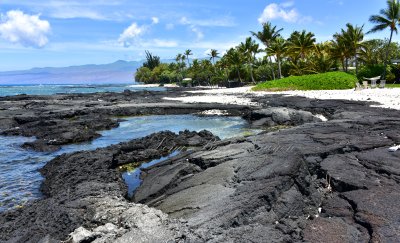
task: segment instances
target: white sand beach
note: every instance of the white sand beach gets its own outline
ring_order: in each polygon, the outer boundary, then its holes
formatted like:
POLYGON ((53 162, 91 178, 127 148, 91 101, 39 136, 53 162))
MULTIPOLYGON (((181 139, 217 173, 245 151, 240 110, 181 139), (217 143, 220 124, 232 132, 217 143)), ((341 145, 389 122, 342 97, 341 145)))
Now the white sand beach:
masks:
POLYGON ((259 96, 274 94, 280 94, 290 96, 300 96, 315 99, 340 99, 371 102, 371 106, 374 107, 390 108, 400 110, 400 88, 370 89, 358 90, 356 91, 352 89, 346 90, 329 90, 307 91, 293 91, 271 92, 257 92, 251 91, 252 87, 248 86, 249 87, 231 88, 205 89, 192 91, 186 91, 189 93, 203 94, 204 95, 190 96, 186 97, 164 98, 168 100, 176 100, 188 103, 218 103, 229 104, 252 105, 256 106, 257 104, 253 103, 250 98, 244 96, 249 95, 259 96), (379 104, 375 104, 376 101, 379 104))
MULTIPOLYGON (((141 88, 146 88, 161 87, 160 84, 134 84, 128 87, 132 87, 141 88)), ((163 87, 179 87, 175 84, 164 84, 166 85, 162 86, 163 87)))

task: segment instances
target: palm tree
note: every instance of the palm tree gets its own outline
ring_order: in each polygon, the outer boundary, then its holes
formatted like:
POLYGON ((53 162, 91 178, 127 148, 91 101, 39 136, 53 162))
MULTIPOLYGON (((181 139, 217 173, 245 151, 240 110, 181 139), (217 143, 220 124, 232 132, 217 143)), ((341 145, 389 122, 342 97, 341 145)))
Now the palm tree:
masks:
POLYGON ((176 60, 179 71, 181 71, 181 66, 182 54, 180 53, 179 52, 175 58, 175 62, 176 60))
POLYGON ((211 59, 214 65, 215 65, 215 58, 219 58, 218 54, 219 56, 219 54, 217 50, 215 49, 211 49, 209 54, 208 54, 210 57, 210 61, 211 59))
POLYGON ((186 50, 184 55, 186 56, 188 64, 188 67, 190 67, 189 56, 192 55, 193 55, 191 50, 189 49, 187 50, 186 50))
POLYGON ((304 30, 301 32, 296 31, 292 33, 288 41, 288 52, 294 56, 294 59, 300 58, 301 60, 305 60, 306 56, 315 48, 315 44, 316 40, 314 34, 310 32, 307 32, 304 30))
POLYGON ((267 49, 267 53, 270 55, 271 55, 275 56, 278 63, 278 66, 279 78, 282 78, 281 65, 281 60, 284 56, 287 50, 287 43, 284 38, 280 37, 277 37, 270 45, 267 49))
POLYGON ((176 62, 178 63, 182 62, 181 61, 182 54, 179 53, 179 55, 178 53, 175 59, 176 62))
POLYGON ((253 72, 252 64, 256 54, 257 53, 259 52, 259 45, 255 43, 255 42, 251 37, 247 37, 249 38, 246 38, 245 42, 240 43, 238 48, 239 50, 243 55, 244 56, 250 70, 250 74, 252 82, 255 83, 253 72))
POLYGON ((336 63, 336 58, 330 55, 331 53, 330 51, 332 47, 332 43, 330 42, 326 42, 322 43, 319 43, 315 45, 315 47, 314 51, 311 56, 311 65, 313 70, 318 73, 322 73, 330 71, 335 65, 336 63))
POLYGON ((333 35, 334 39, 333 41, 332 39, 331 53, 332 57, 340 60, 343 68, 343 71, 347 72, 348 70, 348 60, 350 57, 350 51, 344 40, 343 36, 341 34, 337 33, 333 35))
MULTIPOLYGON (((280 33, 283 29, 276 30, 277 27, 272 25, 270 22, 267 22, 262 24, 263 28, 262 31, 256 32, 251 31, 251 34, 254 36, 265 45, 266 48, 268 48, 273 41, 278 37, 280 36, 280 33)), ((273 68, 272 69, 273 78, 275 81, 275 74, 273 68)), ((272 63, 272 59, 270 55, 269 58, 271 63, 272 63)))
POLYGON ((362 42, 364 37, 363 28, 363 26, 360 27, 356 26, 351 25, 353 24, 348 23, 347 25, 346 23, 347 30, 341 29, 341 37, 343 38, 344 44, 348 50, 351 57, 354 57, 356 68, 356 75, 358 72, 358 59, 357 57, 360 52, 360 49, 364 46, 362 42))
POLYGON ((398 0, 387 0, 387 9, 381 9, 380 11, 380 15, 372 15, 369 19, 369 21, 375 24, 376 24, 368 33, 372 33, 384 30, 385 29, 390 28, 390 36, 389 41, 387 46, 386 55, 384 62, 384 68, 383 79, 385 79, 386 74, 387 58, 388 60, 389 50, 390 44, 392 40, 393 32, 397 33, 398 32, 397 25, 399 24, 400 18, 400 4, 398 0))
POLYGON ((229 76, 228 70, 229 64, 228 60, 229 61, 226 54, 220 60, 216 62, 215 66, 222 72, 226 82, 227 80, 228 82, 229 76))
POLYGON ((227 61, 229 65, 233 66, 236 71, 240 82, 242 82, 242 80, 240 74, 240 68, 242 64, 242 60, 243 60, 241 53, 236 49, 234 48, 230 48, 226 54, 227 61))

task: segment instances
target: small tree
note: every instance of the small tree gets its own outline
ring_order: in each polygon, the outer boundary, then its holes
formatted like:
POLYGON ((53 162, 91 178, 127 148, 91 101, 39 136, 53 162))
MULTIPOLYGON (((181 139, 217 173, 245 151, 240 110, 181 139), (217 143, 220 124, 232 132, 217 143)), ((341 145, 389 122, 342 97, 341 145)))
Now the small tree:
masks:
POLYGON ((152 54, 150 52, 146 50, 145 52, 146 54, 146 62, 143 63, 143 67, 146 67, 152 70, 156 67, 160 65, 160 57, 152 54))

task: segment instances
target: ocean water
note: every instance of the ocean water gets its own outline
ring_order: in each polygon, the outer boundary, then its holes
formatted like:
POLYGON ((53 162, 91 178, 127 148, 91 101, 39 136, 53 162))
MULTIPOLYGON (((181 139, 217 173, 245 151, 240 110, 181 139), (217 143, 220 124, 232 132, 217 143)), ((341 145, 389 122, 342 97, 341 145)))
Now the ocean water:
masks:
POLYGON ((133 91, 149 90, 154 91, 163 91, 166 89, 162 87, 150 87, 136 86, 131 84, 110 84, 92 85, 88 84, 76 85, 0 85, 0 96, 7 96, 23 94, 32 95, 50 95, 58 93, 85 93, 108 92, 122 92, 127 89, 133 91))
POLYGON ((252 132, 258 132, 249 129, 246 121, 239 117, 220 117, 216 116, 204 117, 200 117, 192 115, 168 115, 164 116, 151 116, 131 117, 120 123, 120 127, 101 132, 102 136, 94 141, 80 144, 69 145, 63 146, 61 150, 53 153, 45 153, 26 150, 19 147, 25 142, 32 141, 36 138, 16 137, 10 137, 0 136, 0 211, 22 206, 30 200, 36 199, 42 197, 39 188, 43 179, 38 170, 44 166, 47 162, 56 156, 65 153, 84 150, 92 150, 100 147, 104 147, 137 138, 143 137, 155 132, 166 130, 177 132, 187 129, 194 131, 198 131, 206 129, 212 132, 221 138, 226 138, 238 136, 252 132))

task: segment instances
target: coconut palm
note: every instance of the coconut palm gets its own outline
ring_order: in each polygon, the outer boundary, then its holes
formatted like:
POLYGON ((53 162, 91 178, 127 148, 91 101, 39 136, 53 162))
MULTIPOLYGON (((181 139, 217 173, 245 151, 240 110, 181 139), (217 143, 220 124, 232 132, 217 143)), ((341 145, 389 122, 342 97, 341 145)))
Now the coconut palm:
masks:
POLYGON ((346 71, 347 73, 348 65, 348 60, 350 57, 350 51, 344 40, 344 39, 341 34, 337 33, 333 35, 334 39, 331 43, 331 54, 333 58, 339 59, 342 65, 343 69, 343 71, 346 71))
POLYGON ((178 63, 182 62, 181 61, 182 54, 179 53, 179 55, 178 53, 175 59, 176 62, 178 63))
POLYGON ((400 18, 400 4, 398 0, 387 0, 387 8, 385 9, 381 9, 380 11, 380 15, 374 15, 370 16, 369 21, 375 24, 376 24, 368 33, 372 33, 376 32, 381 31, 388 28, 390 29, 390 36, 389 41, 387 46, 386 55, 384 62, 384 67, 383 79, 385 79, 386 73, 387 59, 388 59, 390 43, 391 43, 394 31, 397 34, 398 31, 397 26, 399 24, 400 18))
POLYGON ((233 48, 230 48, 226 54, 227 61, 229 65, 233 67, 237 72, 238 77, 240 82, 242 82, 242 80, 240 74, 240 69, 242 64, 243 58, 241 54, 237 49, 233 48))
POLYGON ((208 54, 210 57, 210 61, 211 59, 214 65, 215 65, 215 58, 219 58, 218 54, 219 56, 219 54, 217 50, 215 49, 211 49, 209 54, 208 54))
POLYGON ((315 47, 315 43, 316 41, 315 36, 313 33, 303 30, 302 32, 294 31, 291 35, 288 41, 288 53, 292 55, 294 60, 296 60, 299 58, 304 61, 306 57, 315 47))
MULTIPOLYGON (((251 31, 251 34, 257 38, 258 40, 264 44, 267 49, 273 41, 278 37, 280 36, 280 32, 283 30, 282 28, 277 30, 277 27, 272 25, 270 22, 267 22, 262 24, 263 28, 262 31, 256 32, 251 31)), ((273 68, 272 69, 273 79, 275 79, 275 74, 273 68)), ((269 59, 272 64, 272 59, 270 55, 269 58, 269 59)))
POLYGON ((239 44, 238 49, 243 55, 248 66, 250 70, 250 74, 252 82, 255 83, 253 72, 252 64, 256 54, 257 53, 259 52, 259 45, 255 43, 255 41, 250 37, 249 37, 244 40, 246 41, 239 44))
POLYGON ((287 48, 287 43, 284 38, 280 37, 278 37, 273 41, 267 49, 267 53, 270 55, 271 55, 275 56, 278 63, 278 66, 279 78, 282 78, 281 65, 281 61, 285 54, 286 54, 287 48))
POLYGON ((363 30, 363 26, 360 27, 356 26, 351 25, 353 24, 348 23, 347 25, 346 23, 347 30, 341 29, 341 33, 340 37, 344 43, 343 43, 346 47, 349 53, 348 54, 349 56, 354 57, 356 68, 356 75, 358 72, 358 59, 357 57, 360 52, 361 48, 364 47, 363 41, 364 35, 363 30))
POLYGON ((186 49, 184 56, 185 54, 188 63, 188 67, 190 67, 189 56, 192 55, 193 55, 191 50, 189 48, 187 51, 186 49))
POLYGON ((332 57, 331 54, 332 43, 330 42, 325 42, 323 43, 319 43, 315 45, 315 49, 311 55, 311 65, 310 65, 315 72, 320 73, 327 72, 334 68, 336 63, 336 58, 332 57))

